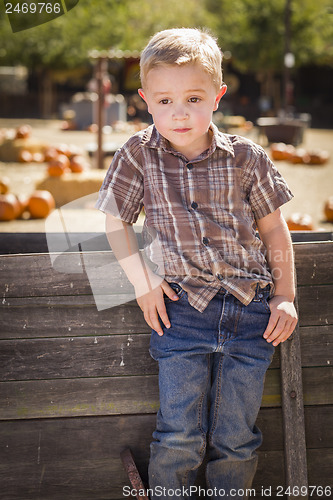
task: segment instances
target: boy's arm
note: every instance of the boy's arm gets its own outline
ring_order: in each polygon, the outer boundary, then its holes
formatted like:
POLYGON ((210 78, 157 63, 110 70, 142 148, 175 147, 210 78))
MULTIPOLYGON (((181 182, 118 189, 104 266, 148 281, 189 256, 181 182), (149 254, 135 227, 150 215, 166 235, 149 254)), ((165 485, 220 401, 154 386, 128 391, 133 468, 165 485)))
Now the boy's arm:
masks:
POLYGON ((106 214, 106 234, 110 245, 118 261, 132 285, 134 285, 137 302, 144 314, 145 319, 149 326, 156 331, 160 335, 164 335, 159 320, 159 316, 167 328, 171 327, 166 311, 163 295, 165 293, 171 300, 177 300, 178 297, 173 290, 164 279, 153 273, 150 268, 146 265, 140 254, 135 233, 132 225, 125 222, 109 214, 106 214))
POLYGON ((261 219, 257 220, 257 225, 260 236, 267 249, 267 259, 272 275, 275 287, 274 295, 269 302, 271 313, 269 322, 263 336, 268 342, 272 342, 274 346, 288 339, 292 333, 297 323, 297 314, 294 306, 295 290, 294 261, 292 243, 288 228, 280 209, 277 210, 261 219))

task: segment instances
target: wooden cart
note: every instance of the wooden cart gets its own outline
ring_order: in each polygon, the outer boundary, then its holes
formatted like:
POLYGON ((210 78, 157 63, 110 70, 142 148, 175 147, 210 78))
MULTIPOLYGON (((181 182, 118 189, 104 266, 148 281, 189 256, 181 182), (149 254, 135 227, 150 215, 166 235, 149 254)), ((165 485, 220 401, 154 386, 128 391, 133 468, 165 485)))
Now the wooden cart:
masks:
MULTIPOLYGON (((124 449, 131 448, 142 479, 146 483, 149 447, 158 405, 157 366, 148 353, 150 331, 135 300, 97 311, 86 264, 94 261, 103 275, 103 265, 111 256, 104 234, 75 235, 86 244, 64 253, 49 255, 44 234, 2 234, 0 241, 0 371, 1 375, 0 390, 0 498, 15 500, 95 500, 123 498, 123 488, 130 483, 119 456, 124 449)), ((275 498, 276 489, 309 484, 318 488, 332 485, 333 455, 333 316, 332 235, 328 233, 293 233, 298 278, 299 328, 290 340, 277 350, 267 375, 258 424, 263 432, 264 440, 259 452, 259 464, 253 487, 257 490, 257 498, 266 498, 272 487, 270 498, 275 498)), ((130 294, 122 275, 116 273, 110 279, 118 295, 130 294)), ((326 498, 319 490, 313 490, 310 498, 326 498)))

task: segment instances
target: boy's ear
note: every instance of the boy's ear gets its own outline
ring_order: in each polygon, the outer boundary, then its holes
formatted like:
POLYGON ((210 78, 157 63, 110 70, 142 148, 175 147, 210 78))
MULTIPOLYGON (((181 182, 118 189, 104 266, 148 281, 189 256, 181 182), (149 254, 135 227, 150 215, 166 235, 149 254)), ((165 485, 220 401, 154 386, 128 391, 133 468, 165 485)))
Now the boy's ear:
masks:
POLYGON ((214 111, 216 111, 218 108, 219 103, 222 97, 223 97, 227 90, 227 85, 225 84, 223 84, 220 89, 218 94, 217 95, 215 103, 215 107, 214 111))
POLYGON ((143 100, 147 103, 145 95, 143 89, 139 88, 138 91, 138 93, 143 100))
POLYGON ((139 88, 141 89, 138 89, 138 93, 142 99, 146 102, 148 110, 148 111, 151 115, 149 108, 148 102, 144 92, 143 89, 139 88))

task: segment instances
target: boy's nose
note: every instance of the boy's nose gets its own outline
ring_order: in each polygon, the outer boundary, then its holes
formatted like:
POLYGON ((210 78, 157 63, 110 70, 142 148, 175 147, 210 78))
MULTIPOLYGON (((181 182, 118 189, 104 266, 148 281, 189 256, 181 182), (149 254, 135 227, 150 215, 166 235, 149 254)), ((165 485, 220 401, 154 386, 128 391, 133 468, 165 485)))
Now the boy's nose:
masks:
POLYGON ((178 120, 183 120, 187 118, 188 118, 188 114, 184 106, 183 105, 179 105, 175 107, 173 111, 173 119, 178 120))

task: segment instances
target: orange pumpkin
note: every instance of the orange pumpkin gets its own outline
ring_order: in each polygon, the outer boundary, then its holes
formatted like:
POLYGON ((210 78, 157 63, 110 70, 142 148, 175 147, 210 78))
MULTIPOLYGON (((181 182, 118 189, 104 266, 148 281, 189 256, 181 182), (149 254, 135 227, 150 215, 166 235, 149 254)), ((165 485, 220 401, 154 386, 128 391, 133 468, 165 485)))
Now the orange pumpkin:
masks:
POLYGON ((313 222, 311 216, 307 214, 297 213, 293 213, 287 220, 287 224, 290 231, 300 230, 301 231, 312 230, 314 229, 313 222))
POLYGON ((51 160, 48 164, 47 171, 49 176, 55 177, 59 177, 66 173, 66 172, 70 172, 70 162, 67 156, 63 155, 58 155, 55 159, 51 160))
POLYGON ((55 146, 55 148, 59 155, 64 155, 68 157, 69 158, 71 154, 71 152, 70 147, 66 144, 59 144, 55 146))
POLYGON ((30 197, 28 201, 28 205, 27 207, 30 214, 32 218, 45 218, 54 210, 55 206, 55 201, 53 195, 49 191, 45 190, 36 190, 30 197))
POLYGON ((271 153, 272 159, 276 161, 287 160, 291 159, 295 151, 295 150, 294 146, 285 144, 286 143, 273 143, 271 146, 271 153))
POLYGON ((311 150, 308 152, 309 156, 309 163, 312 165, 321 165, 326 164, 329 158, 329 154, 327 151, 315 150, 311 150))
POLYGON ((21 149, 18 154, 18 160, 23 163, 29 163, 33 161, 33 156, 31 152, 29 150, 25 149, 21 149))
POLYGON ((68 157, 64 154, 59 154, 55 160, 52 161, 63 166, 68 168, 70 164, 70 161, 68 157))
POLYGON ((32 154, 32 161, 38 163, 43 163, 45 160, 45 155, 43 153, 39 152, 36 152, 32 154))
POLYGON ((9 190, 10 182, 8 177, 2 177, 0 180, 0 194, 5 194, 9 192, 9 190))
POLYGON ((10 221, 14 219, 18 216, 20 208, 19 204, 15 195, 11 193, 6 193, 8 194, 4 194, 0 195, 0 221, 10 221))
POLYGON ((60 177, 70 170, 69 169, 59 164, 53 163, 49 163, 48 167, 47 168, 47 172, 50 177, 60 177))
POLYGON ((333 196, 331 196, 325 203, 324 208, 324 212, 326 220, 330 222, 333 222, 333 196))
POLYGON ((294 164, 310 163, 309 162, 310 158, 306 150, 302 148, 297 148, 291 158, 291 162, 294 164))
POLYGON ((16 138, 19 139, 25 139, 30 137, 32 132, 32 129, 30 125, 21 125, 23 126, 19 126, 16 130, 16 138))
POLYGON ((45 149, 44 153, 45 161, 48 162, 55 160, 59 154, 55 148, 53 147, 49 147, 45 149))
POLYGON ((87 168, 87 164, 86 160, 83 156, 79 155, 76 155, 71 158, 69 167, 72 172, 75 173, 80 173, 86 170, 87 168))

